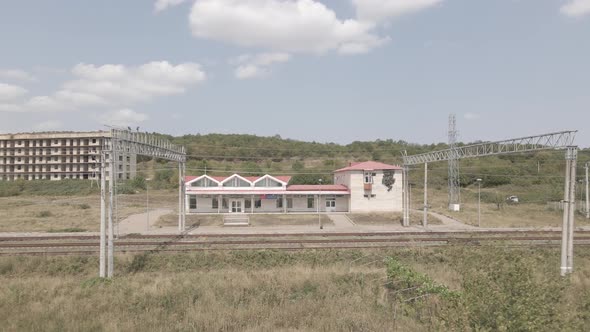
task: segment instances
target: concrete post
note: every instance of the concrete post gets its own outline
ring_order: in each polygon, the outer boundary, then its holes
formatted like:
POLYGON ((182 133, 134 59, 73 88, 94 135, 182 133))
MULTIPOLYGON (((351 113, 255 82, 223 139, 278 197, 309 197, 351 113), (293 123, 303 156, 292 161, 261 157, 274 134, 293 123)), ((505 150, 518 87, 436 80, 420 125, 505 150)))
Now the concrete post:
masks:
POLYGON ((568 272, 567 260, 568 240, 569 213, 570 174, 571 169, 570 165, 571 161, 566 157, 566 169, 564 191, 564 202, 563 213, 562 232, 561 255, 561 263, 560 272, 561 276, 565 276, 568 272))
POLYGON ((576 178, 577 156, 577 147, 568 147, 566 154, 566 175, 564 199, 564 206, 562 232, 561 264, 560 273, 562 277, 573 272, 573 242, 574 228, 575 206, 575 192, 576 178))
POLYGON ((101 175, 101 196, 100 207, 101 211, 100 228, 100 242, 99 265, 99 277, 104 278, 106 277, 106 178, 105 172, 106 162, 106 157, 104 151, 101 154, 100 177, 101 175))
POLYGON ((588 161, 585 165, 585 173, 586 193, 586 197, 585 195, 586 201, 586 207, 585 205, 586 211, 586 218, 589 219, 590 219, 590 205, 589 186, 589 165, 588 161))
POLYGON ((423 222, 423 226, 426 227, 428 226, 428 165, 426 162, 424 165, 424 209, 423 222))
POLYGON ((180 162, 178 165, 178 194, 179 198, 178 209, 178 226, 179 232, 183 232, 184 230, 182 222, 182 199, 183 201, 182 192, 182 185, 183 181, 182 176, 182 167, 180 162))
POLYGON ((115 183, 117 179, 117 167, 116 169, 117 158, 116 149, 114 139, 111 144, 111 157, 110 170, 109 189, 110 193, 109 198, 109 204, 108 227, 108 249, 107 272, 107 277, 112 279, 114 268, 114 231, 113 226, 115 190, 115 183))
POLYGON ((568 228, 568 273, 572 274, 573 270, 573 248, 574 234, 576 207, 576 199, 575 195, 576 191, 577 159, 577 148, 572 148, 570 179, 570 202, 568 220, 569 225, 568 228))

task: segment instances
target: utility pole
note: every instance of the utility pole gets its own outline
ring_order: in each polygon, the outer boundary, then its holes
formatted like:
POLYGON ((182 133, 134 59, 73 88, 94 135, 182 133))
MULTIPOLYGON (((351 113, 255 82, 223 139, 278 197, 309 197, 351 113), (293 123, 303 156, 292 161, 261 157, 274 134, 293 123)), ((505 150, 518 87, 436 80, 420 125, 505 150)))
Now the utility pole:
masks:
POLYGON ((105 144, 103 139, 103 148, 101 152, 100 177, 101 185, 100 184, 101 192, 101 196, 100 207, 101 211, 100 228, 100 238, 99 271, 99 278, 106 278, 106 213, 106 178, 105 174, 106 162, 106 155, 104 151, 105 144))
POLYGON ((148 179, 146 179, 146 218, 146 232, 150 231, 149 230, 149 186, 148 179))
POLYGON ((107 266, 107 277, 112 279, 114 268, 114 242, 113 244, 114 236, 113 228, 114 206, 114 194, 115 182, 117 178, 116 165, 117 158, 115 145, 117 144, 113 138, 111 144, 111 148, 110 155, 111 159, 110 166, 110 171, 109 188, 110 192, 109 201, 108 226, 108 232, 107 249, 108 253, 107 266))
POLYGON ((318 179, 319 183, 320 187, 319 186, 318 203, 318 218, 319 228, 322 229, 323 229, 323 226, 321 220, 320 208, 321 202, 321 191, 322 179, 318 179))
POLYGON ((586 162, 585 167, 585 177, 586 191, 585 195, 586 201, 586 218, 589 219, 590 219, 590 205, 589 186, 589 167, 590 163, 588 162, 586 162))
POLYGON ((428 225, 428 165, 426 162, 424 165, 424 209, 423 207, 424 212, 423 219, 423 226, 426 228, 428 225))
POLYGON ((564 206, 562 230, 561 266, 560 271, 561 276, 565 276, 573 272, 573 240, 574 228, 575 206, 576 167, 577 163, 577 147, 568 147, 566 153, 566 175, 564 191, 564 206))
POLYGON ((459 157, 456 145, 457 141, 456 118, 455 114, 449 114, 448 142, 450 151, 448 163, 448 174, 449 196, 449 210, 454 211, 460 211, 460 194, 459 171, 459 157))
POLYGON ((481 185, 482 179, 480 178, 476 179, 476 180, 478 184, 478 228, 481 228, 481 185))

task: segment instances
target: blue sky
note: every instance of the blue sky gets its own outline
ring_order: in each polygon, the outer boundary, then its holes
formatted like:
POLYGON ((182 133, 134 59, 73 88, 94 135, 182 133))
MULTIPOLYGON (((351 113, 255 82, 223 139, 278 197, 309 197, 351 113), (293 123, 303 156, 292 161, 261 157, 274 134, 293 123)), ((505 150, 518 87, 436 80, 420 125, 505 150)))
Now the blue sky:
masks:
POLYGON ((347 143, 357 140, 390 139, 422 143, 446 141, 447 117, 455 112, 462 141, 502 139, 569 129, 579 129, 578 144, 590 147, 590 56, 590 0, 580 0, 257 0, 57 1, 7 0, 0 3, 0 132, 47 130, 97 130, 105 124, 129 126, 176 135, 192 133, 243 133, 327 142, 347 143))

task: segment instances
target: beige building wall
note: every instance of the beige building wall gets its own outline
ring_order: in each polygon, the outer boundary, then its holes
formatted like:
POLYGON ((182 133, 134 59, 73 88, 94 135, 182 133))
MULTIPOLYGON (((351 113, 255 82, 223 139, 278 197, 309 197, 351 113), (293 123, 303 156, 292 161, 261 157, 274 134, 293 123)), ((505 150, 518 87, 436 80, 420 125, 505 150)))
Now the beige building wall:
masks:
MULTIPOLYGON (((109 132, 99 132, 62 132, 7 134, 0 135, 0 181, 11 181, 20 179, 29 180, 96 179, 100 179, 100 162, 102 146, 109 141, 109 132)), ((121 156, 118 168, 119 178, 126 179, 134 177, 136 173, 136 154, 126 154, 121 156)), ((110 158, 107 158, 107 170, 110 163, 110 158)), ((108 179, 111 174, 107 174, 108 179)))
POLYGON ((335 184, 343 184, 350 188, 350 208, 351 212, 367 212, 378 211, 376 212, 390 211, 395 212, 402 211, 402 177, 401 170, 395 170, 394 176, 395 182, 390 192, 382 183, 383 177, 383 170, 366 171, 374 174, 371 191, 365 191, 364 186, 364 171, 351 171, 339 172, 334 175, 334 180, 335 184))

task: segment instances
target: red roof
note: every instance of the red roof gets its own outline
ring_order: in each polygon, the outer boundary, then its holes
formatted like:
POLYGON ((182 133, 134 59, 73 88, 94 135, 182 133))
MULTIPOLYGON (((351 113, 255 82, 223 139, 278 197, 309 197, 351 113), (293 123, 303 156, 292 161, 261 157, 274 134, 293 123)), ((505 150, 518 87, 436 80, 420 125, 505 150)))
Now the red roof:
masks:
MULTIPOLYGON (((274 178, 284 182, 287 183, 291 180, 292 176, 274 176, 270 175, 274 178)), ((207 176, 209 177, 217 181, 217 182, 221 182, 227 179, 232 176, 207 176)), ((263 177, 264 176, 244 176, 245 179, 251 182, 254 182, 259 179, 263 177)), ((197 178, 201 177, 202 175, 200 176, 185 176, 185 182, 188 182, 197 178)))
POLYGON ((365 162, 355 163, 351 163, 351 165, 347 167, 335 171, 333 172, 352 171, 376 170, 402 170, 401 166, 394 165, 390 165, 379 162, 371 161, 367 161, 365 162))
POLYGON ((346 186, 337 184, 339 185, 291 185, 287 187, 287 191, 343 191, 348 192, 348 188, 346 186))
POLYGON ((199 177, 197 176, 185 176, 185 182, 188 182, 193 180, 199 177))

